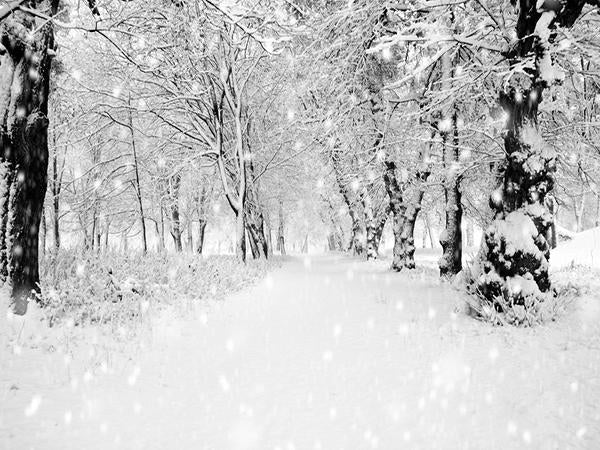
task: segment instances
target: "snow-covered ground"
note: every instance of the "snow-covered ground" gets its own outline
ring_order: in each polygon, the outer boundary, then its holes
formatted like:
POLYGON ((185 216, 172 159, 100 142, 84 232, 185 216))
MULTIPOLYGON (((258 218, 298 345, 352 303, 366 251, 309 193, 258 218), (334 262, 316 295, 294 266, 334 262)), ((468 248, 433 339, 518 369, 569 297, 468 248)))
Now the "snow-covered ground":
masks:
POLYGON ((596 227, 573 235, 572 240, 561 243, 557 248, 552 251, 550 262, 552 268, 557 269, 580 265, 600 269, 600 227, 596 227))
POLYGON ((459 293, 439 282, 433 270, 421 269, 412 274, 388 272, 388 262, 366 263, 342 256, 328 256, 291 259, 259 284, 216 304, 196 309, 186 320, 164 311, 133 341, 104 337, 91 330, 41 330, 41 337, 25 330, 18 346, 13 342, 0 352, 0 449, 326 449, 594 449, 600 446, 600 301, 590 293, 576 303, 560 322, 536 329, 494 328, 461 314, 459 293))

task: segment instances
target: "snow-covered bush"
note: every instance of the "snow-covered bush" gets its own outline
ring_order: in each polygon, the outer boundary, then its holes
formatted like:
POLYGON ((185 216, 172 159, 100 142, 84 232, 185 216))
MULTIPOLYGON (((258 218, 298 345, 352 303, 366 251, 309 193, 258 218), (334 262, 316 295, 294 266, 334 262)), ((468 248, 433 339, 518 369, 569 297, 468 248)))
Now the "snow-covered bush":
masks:
POLYGON ((51 255, 42 262, 39 302, 43 307, 50 325, 66 322, 76 325, 91 323, 105 323, 120 325, 127 321, 141 317, 149 310, 171 305, 186 308, 195 302, 217 298, 239 289, 264 275, 270 263, 253 261, 245 265, 238 263, 234 257, 224 256, 201 257, 197 255, 139 254, 126 255, 114 254, 84 254, 62 250, 58 255, 51 255))
MULTIPOLYGON (((540 295, 537 284, 529 274, 517 275, 505 279, 502 285, 500 278, 498 284, 499 288, 496 294, 490 298, 489 292, 485 293, 481 290, 481 276, 477 264, 463 268, 461 282, 468 295, 465 298, 469 314, 478 319, 497 325, 534 326, 556 320, 578 294, 577 286, 563 283, 554 287, 550 293, 540 295)), ((489 282, 491 272, 488 272, 485 280, 489 282)))

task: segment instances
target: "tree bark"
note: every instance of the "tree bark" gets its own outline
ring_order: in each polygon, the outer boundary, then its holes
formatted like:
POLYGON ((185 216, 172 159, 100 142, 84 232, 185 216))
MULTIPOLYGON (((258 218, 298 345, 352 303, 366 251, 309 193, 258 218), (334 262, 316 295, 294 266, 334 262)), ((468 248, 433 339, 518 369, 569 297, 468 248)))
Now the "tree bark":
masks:
POLYGON ((281 200, 279 203, 279 218, 278 229, 277 244, 277 248, 281 255, 284 256, 286 255, 285 240, 285 221, 283 207, 283 203, 281 200))
POLYGON ((245 222, 245 215, 243 210, 239 210, 236 215, 236 256, 238 260, 243 263, 245 262, 246 254, 246 239, 245 235, 246 231, 245 222))
POLYGON ((374 210, 371 196, 367 188, 365 188, 362 196, 365 219, 366 237, 366 256, 367 260, 377 259, 379 255, 379 244, 388 215, 389 211, 388 207, 384 208, 377 215, 374 210))
POLYGON ((440 238, 443 254, 439 261, 440 276, 444 278, 450 278, 462 271, 462 209, 460 185, 461 178, 458 173, 459 153, 459 139, 457 123, 457 111, 454 105, 450 132, 442 132, 443 150, 443 161, 445 177, 444 186, 445 210, 445 228, 440 238))
POLYGON ((402 234, 405 218, 405 214, 406 208, 403 202, 403 191, 398 181, 396 171, 396 162, 386 159, 385 163, 384 182, 389 199, 390 209, 392 216, 392 229, 394 237, 393 255, 391 268, 395 271, 401 271, 404 266, 405 256, 405 250, 402 239, 402 234))
POLYGON ((159 248, 159 252, 164 252, 166 247, 165 236, 165 228, 164 217, 165 213, 164 208, 162 202, 161 203, 159 207, 160 213, 160 226, 158 229, 159 239, 158 246, 159 248))
POLYGON ((105 253, 108 253, 109 247, 110 222, 111 224, 111 222, 108 217, 106 219, 104 233, 104 248, 105 253))
POLYGON ((581 198, 578 204, 575 202, 574 207, 576 222, 576 232, 581 232, 584 230, 584 226, 583 222, 586 203, 586 197, 585 192, 581 194, 581 198))
POLYGON ((403 266, 408 269, 414 269, 416 266, 414 258, 415 251, 414 236, 414 230, 418 215, 421 209, 422 202, 425 192, 425 184, 430 173, 428 168, 427 170, 417 172, 416 177, 418 183, 412 195, 412 200, 409 202, 404 214, 404 217, 401 223, 400 245, 402 246, 403 254, 403 266))
POLYGON ((205 231, 207 224, 206 220, 202 219, 199 219, 198 230, 198 236, 197 245, 196 249, 198 254, 203 254, 204 247, 205 231))
POLYGON ((173 239, 176 252, 182 252, 182 237, 179 207, 179 192, 181 180, 181 176, 178 172, 170 178, 169 183, 170 208, 171 214, 170 221, 171 219, 171 225, 170 232, 173 239))
MULTIPOLYGON (((54 49, 53 23, 21 11, 15 11, 0 23, 1 49, 0 58, 0 165, 2 169, 0 195, 2 199, 2 234, 0 238, 0 248, 4 254, 0 260, 0 272, 5 274, 10 284, 12 309, 17 314, 25 314, 31 291, 38 291, 39 273, 38 257, 39 243, 39 230, 47 183, 48 149, 48 105, 51 56, 54 49)), ((39 7, 52 17, 57 11, 58 1, 40 1, 32 0, 28 6, 34 10, 39 7)))
POLYGON ((193 231, 192 229, 193 225, 193 221, 190 214, 187 221, 187 246, 189 251, 192 252, 194 251, 193 238, 193 231))

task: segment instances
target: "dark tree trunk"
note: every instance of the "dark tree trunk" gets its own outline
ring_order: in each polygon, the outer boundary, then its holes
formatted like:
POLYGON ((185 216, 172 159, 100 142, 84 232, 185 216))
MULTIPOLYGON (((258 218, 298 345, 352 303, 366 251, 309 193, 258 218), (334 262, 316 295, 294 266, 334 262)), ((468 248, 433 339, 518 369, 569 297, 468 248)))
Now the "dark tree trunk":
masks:
POLYGON ((392 270, 399 271, 404 267, 405 255, 405 251, 401 237, 405 218, 405 206, 403 203, 403 192, 398 181, 396 171, 396 163, 387 159, 385 162, 384 182, 389 199, 390 209, 392 216, 392 228, 394 240, 392 266, 392 270))
POLYGON ((414 231, 416 222, 420 209, 426 186, 425 184, 430 174, 429 165, 425 151, 421 156, 422 163, 415 176, 416 182, 411 200, 407 204, 403 202, 403 192, 398 182, 396 174, 396 164, 392 161, 386 161, 386 168, 384 176, 384 180, 390 201, 390 210, 392 214, 393 222, 392 228, 394 236, 393 259, 391 268, 396 271, 400 271, 404 268, 411 269, 415 269, 414 252, 415 254, 414 235, 414 231))
POLYGON ((251 229, 247 221, 246 224, 246 229, 247 241, 250 247, 251 252, 253 259, 258 259, 261 257, 259 247, 259 245, 256 238, 252 233, 251 229))
POLYGON ((248 183, 247 194, 245 206, 246 220, 246 226, 248 233, 249 242, 254 259, 264 258, 265 260, 268 256, 268 245, 265 233, 265 222, 259 195, 259 187, 258 182, 255 178, 254 173, 254 167, 251 160, 247 165, 247 172, 246 172, 248 183))
MULTIPOLYGON (((268 246, 264 232, 264 221, 262 213, 247 211, 246 227, 251 251, 254 259, 267 258, 268 254, 268 246)), ((250 203, 247 208, 251 208, 250 203)))
POLYGON ((403 248, 403 264, 406 269, 413 269, 416 267, 414 257, 415 252, 414 237, 414 230, 418 215, 421 209, 422 201, 425 191, 425 183, 430 173, 427 168, 427 171, 417 173, 417 178, 421 182, 416 186, 411 200, 408 205, 404 214, 404 218, 402 222, 401 234, 400 236, 401 240, 400 244, 403 248))
POLYGON ((204 248, 205 231, 207 224, 206 220, 202 219, 199 219, 198 232, 197 249, 197 253, 202 255, 204 248))
POLYGON ((187 236, 187 247, 190 252, 194 252, 193 237, 193 232, 192 228, 193 226, 193 221, 190 216, 187 221, 187 228, 186 232, 187 236))
POLYGON ((179 193, 181 178, 180 174, 174 174, 169 181, 169 185, 171 220, 171 227, 170 232, 174 242, 175 250, 178 252, 182 252, 182 237, 180 216, 179 209, 179 193))
POLYGON ((110 222, 111 222, 107 217, 105 225, 104 234, 104 249, 105 253, 108 253, 109 247, 110 222))
MULTIPOLYGON (((11 299, 13 311, 18 314, 25 314, 29 297, 32 291, 37 291, 39 279, 38 252, 40 223, 47 185, 48 145, 48 103, 51 54, 54 50, 54 36, 52 23, 21 11, 17 11, 0 22, 1 49, 0 56, 0 165, 3 169, 1 189, 3 221, 0 249, 6 254, 1 259, 1 272, 6 274, 11 286, 11 299), (22 36, 33 36, 32 40, 25 40, 22 36)), ((28 6, 34 9, 39 8, 51 16, 56 13, 58 1, 33 1, 28 6)))
POLYGON ((165 250, 166 245, 165 240, 165 229, 164 216, 165 214, 163 206, 161 201, 161 204, 159 208, 160 212, 160 227, 158 228, 157 229, 159 236, 158 248, 159 252, 164 252, 165 250))
POLYGON ((97 220, 96 236, 96 247, 97 253, 100 253, 101 251, 102 234, 102 230, 100 224, 101 221, 99 217, 97 220))
POLYGON ((64 168, 64 158, 63 161, 63 167, 59 176, 58 163, 58 153, 57 155, 58 148, 56 142, 56 133, 53 134, 54 151, 52 155, 52 176, 51 181, 52 203, 52 211, 54 246, 55 251, 59 251, 61 242, 60 237, 60 195, 62 188, 62 171, 64 168))
POLYGON ((239 262, 245 263, 246 259, 246 239, 245 235, 246 231, 245 222, 245 215, 243 209, 239 209, 236 215, 236 256, 239 262))
POLYGON ((92 219, 92 228, 91 232, 90 241, 91 251, 93 252, 95 248, 96 231, 97 221, 96 215, 96 211, 94 208, 92 219))
POLYGON ((362 194, 363 214, 364 214, 366 246, 365 247, 366 259, 368 260, 377 259, 378 255, 378 246, 377 233, 380 222, 375 215, 371 196, 368 187, 365 187, 362 194))
POLYGON ((378 214, 375 213, 373 208, 371 196, 366 187, 363 193, 363 206, 365 218, 366 238, 366 254, 367 260, 377 259, 379 255, 379 244, 389 211, 389 209, 385 208, 378 214))
POLYGON ((263 217, 264 217, 264 232, 266 240, 265 242, 266 250, 266 254, 267 258, 271 257, 273 253, 272 231, 270 217, 265 210, 263 217))
POLYGON ((53 195, 53 224, 54 246, 55 250, 59 250, 61 245, 60 224, 60 206, 59 202, 60 200, 58 194, 53 195))
POLYGON ((460 181, 461 177, 458 173, 459 153, 459 140, 456 109, 453 111, 451 132, 442 132, 443 150, 443 161, 445 177, 444 186, 445 210, 445 228, 440 238, 443 254, 439 261, 440 276, 444 278, 451 278, 462 270, 462 207, 460 187, 460 181))
POLYGON ((282 256, 286 256, 285 239, 285 223, 283 207, 283 202, 280 201, 279 206, 279 222, 278 227, 277 248, 282 256))
POLYGON ((558 244, 557 232, 556 225, 556 220, 558 209, 558 204, 555 199, 553 195, 547 195, 545 199, 545 204, 547 208, 551 218, 551 223, 547 232, 546 238, 551 248, 555 248, 558 244))

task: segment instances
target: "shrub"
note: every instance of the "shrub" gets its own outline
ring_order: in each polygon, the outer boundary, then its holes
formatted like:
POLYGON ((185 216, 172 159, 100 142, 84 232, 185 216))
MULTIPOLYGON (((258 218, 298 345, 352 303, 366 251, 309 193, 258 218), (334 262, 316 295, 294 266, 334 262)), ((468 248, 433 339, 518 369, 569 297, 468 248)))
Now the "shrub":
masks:
POLYGON ((538 286, 529 287, 534 281, 520 276, 516 276, 507 280, 505 289, 500 291, 490 299, 479 290, 477 281, 471 266, 463 267, 461 286, 467 293, 465 297, 468 309, 467 313, 477 319, 497 325, 509 325, 530 327, 554 321, 565 312, 568 306, 578 295, 578 288, 571 284, 560 284, 554 288, 551 294, 542 296, 536 295, 538 286))
POLYGON ((199 302, 221 297, 239 289, 263 276, 271 263, 263 261, 252 261, 245 265, 238 263, 233 256, 213 256, 205 257, 189 254, 133 254, 123 255, 114 253, 101 255, 62 250, 57 254, 49 255, 40 266, 40 292, 38 299, 51 326, 61 322, 76 325, 98 323, 118 326, 142 316, 150 309, 160 308, 170 305, 186 309, 199 302))

